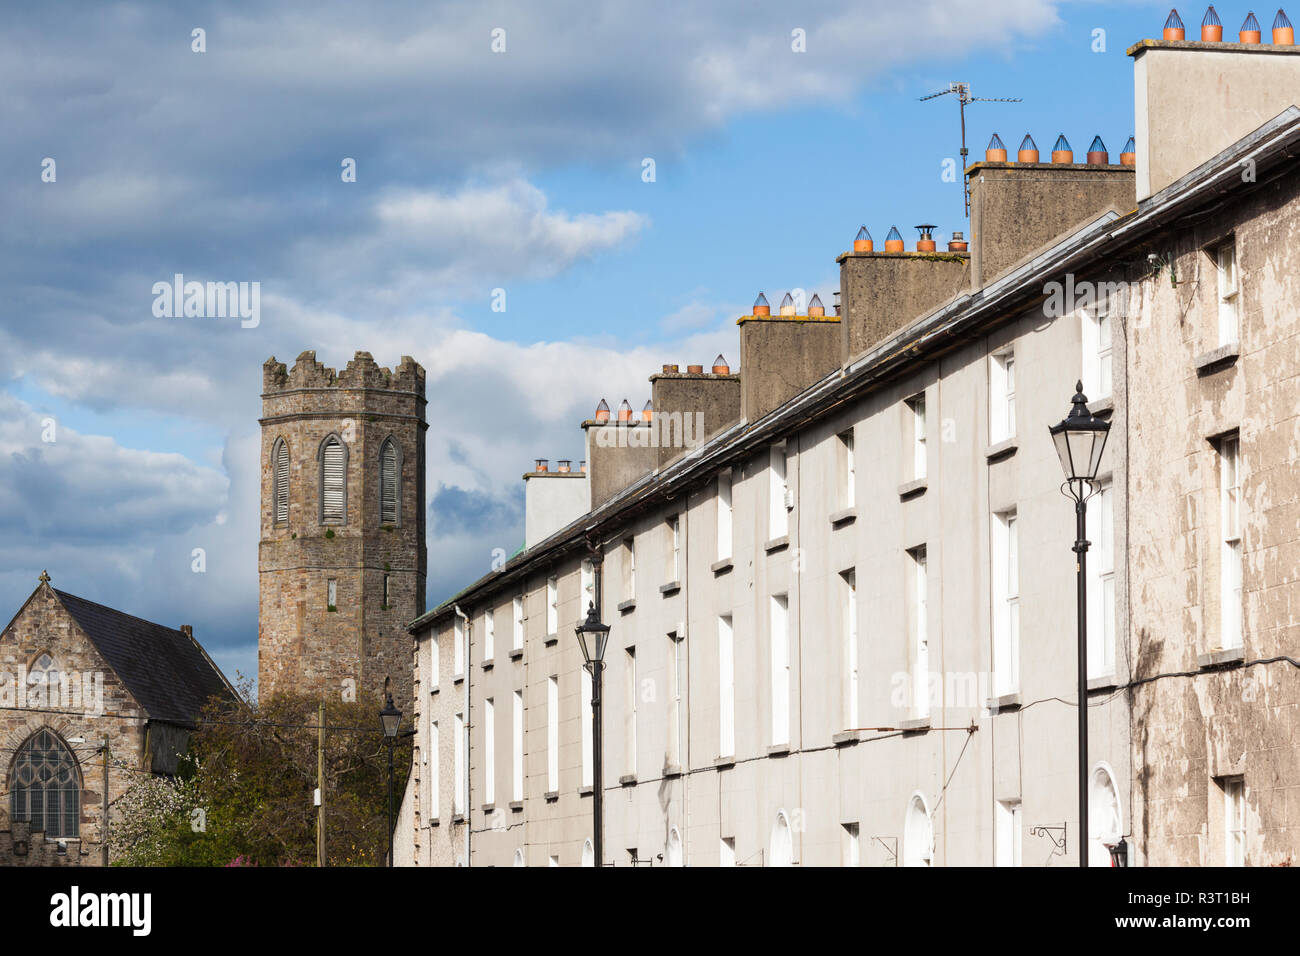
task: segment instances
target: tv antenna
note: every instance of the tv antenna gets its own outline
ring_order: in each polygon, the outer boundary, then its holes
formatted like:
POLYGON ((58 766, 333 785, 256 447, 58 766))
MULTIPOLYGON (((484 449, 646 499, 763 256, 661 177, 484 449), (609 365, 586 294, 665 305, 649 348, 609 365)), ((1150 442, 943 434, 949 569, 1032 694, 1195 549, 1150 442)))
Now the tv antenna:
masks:
POLYGON ((991 98, 970 96, 970 84, 963 82, 950 82, 948 89, 921 97, 920 102, 951 94, 957 95, 961 121, 961 149, 964 208, 966 217, 970 216, 970 200, 968 183, 964 174, 968 152, 966 140, 965 107, 972 102, 1021 102, 1021 98, 991 98))

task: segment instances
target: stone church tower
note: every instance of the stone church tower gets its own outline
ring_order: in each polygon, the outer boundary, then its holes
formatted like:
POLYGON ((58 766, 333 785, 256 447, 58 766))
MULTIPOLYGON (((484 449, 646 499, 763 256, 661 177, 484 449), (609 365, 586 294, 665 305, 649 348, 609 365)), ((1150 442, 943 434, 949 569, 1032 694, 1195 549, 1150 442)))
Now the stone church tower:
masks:
POLYGON ((406 625, 425 611, 425 371, 407 355, 393 371, 377 365, 369 353, 358 351, 341 373, 321 365, 310 350, 299 356, 290 371, 273 357, 264 362, 261 429, 261 528, 259 552, 259 695, 265 700, 282 691, 379 697, 389 676, 395 704, 409 712, 413 690, 413 649, 406 625))

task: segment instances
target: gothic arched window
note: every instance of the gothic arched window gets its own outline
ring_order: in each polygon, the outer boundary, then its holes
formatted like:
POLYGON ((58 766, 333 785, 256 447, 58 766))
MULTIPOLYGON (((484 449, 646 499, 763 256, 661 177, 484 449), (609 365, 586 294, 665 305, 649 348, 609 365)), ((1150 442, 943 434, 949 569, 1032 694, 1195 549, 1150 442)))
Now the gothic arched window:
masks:
POLYGON ((322 523, 346 523, 346 475, 347 453, 345 447, 337 435, 330 435, 322 443, 320 453, 321 482, 320 487, 320 519, 322 523))
POLYGON ((276 441, 272 451, 273 523, 278 524, 287 523, 289 516, 289 449, 285 440, 281 438, 276 441))
POLYGON ((10 778, 11 800, 11 820, 29 820, 33 831, 43 831, 46 838, 77 838, 79 834, 80 794, 79 775, 76 761, 72 753, 56 734, 47 729, 41 729, 31 736, 16 752, 10 778))
POLYGON ((401 452, 394 439, 388 438, 382 445, 380 453, 380 479, 379 483, 380 501, 380 523, 386 525, 397 525, 400 519, 401 481, 401 452))

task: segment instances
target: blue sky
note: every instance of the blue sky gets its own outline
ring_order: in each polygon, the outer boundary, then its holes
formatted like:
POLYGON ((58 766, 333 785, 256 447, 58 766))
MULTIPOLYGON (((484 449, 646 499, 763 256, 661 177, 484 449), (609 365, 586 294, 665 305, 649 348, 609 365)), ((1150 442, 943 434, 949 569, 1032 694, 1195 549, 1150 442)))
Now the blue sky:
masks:
MULTIPOLYGON (((1114 155, 1134 129, 1130 44, 1160 34, 1167 6, 1018 0, 960 8, 949 2, 686 3, 467 2, 339 4, 48 4, 12 15, 0 44, 0 209, 0 532, 0 602, 15 611, 46 567, 59 587, 171 625, 189 622, 226 672, 256 673, 257 422, 262 360, 312 349, 337 368, 361 348, 389 367, 409 353, 428 369, 430 601, 436 601, 488 568, 494 547, 512 552, 522 539, 522 472, 534 457, 581 458, 579 423, 602 397, 645 402, 648 375, 661 364, 737 360, 734 320, 762 288, 772 298, 800 286, 833 304, 839 254, 864 222, 879 241, 895 223, 911 243, 916 222, 938 223, 937 239, 965 229, 959 183, 942 181, 943 159, 958 156, 956 101, 917 99, 961 79, 979 96, 1023 97, 1021 104, 975 104, 968 112, 968 144, 977 159, 994 129, 1013 150, 1027 130, 1045 152, 1062 131, 1080 155, 1099 132, 1114 155), (200 280, 261 282, 263 322, 254 330, 229 320, 154 318, 150 286, 178 271, 200 280), (342 158, 357 160, 357 182, 340 181, 342 158), (206 549, 207 573, 191 572, 193 548, 206 549), (493 28, 506 29, 506 52, 489 51, 493 28), (44 158, 57 161, 56 182, 40 181, 44 158), (191 51, 192 29, 205 29, 206 53, 191 51), (806 31, 806 53, 791 51, 793 29, 806 31), (506 312, 490 309, 495 288, 506 290, 506 312), (643 159, 655 160, 655 182, 642 181, 643 159)), ((1229 33, 1247 11, 1218 6, 1229 33)), ((1182 17, 1193 30, 1203 10, 1186 8, 1182 17)))

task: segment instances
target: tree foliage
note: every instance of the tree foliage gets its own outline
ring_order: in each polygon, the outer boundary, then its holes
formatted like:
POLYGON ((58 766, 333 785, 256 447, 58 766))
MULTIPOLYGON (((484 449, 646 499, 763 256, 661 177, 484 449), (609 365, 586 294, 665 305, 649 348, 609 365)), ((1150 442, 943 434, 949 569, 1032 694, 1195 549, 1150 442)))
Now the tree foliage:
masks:
MULTIPOLYGON (((285 694, 263 703, 213 701, 206 709, 176 778, 144 777, 116 802, 112 813, 111 852, 119 864, 154 866, 280 866, 315 865, 318 814, 313 799, 318 769, 318 697, 285 694)), ((326 865, 384 865, 388 846, 387 813, 388 749, 378 718, 380 701, 360 702, 325 701, 324 792, 326 812, 326 865)), ((410 762, 410 738, 402 737, 394 750, 394 816, 400 803, 410 762)))

